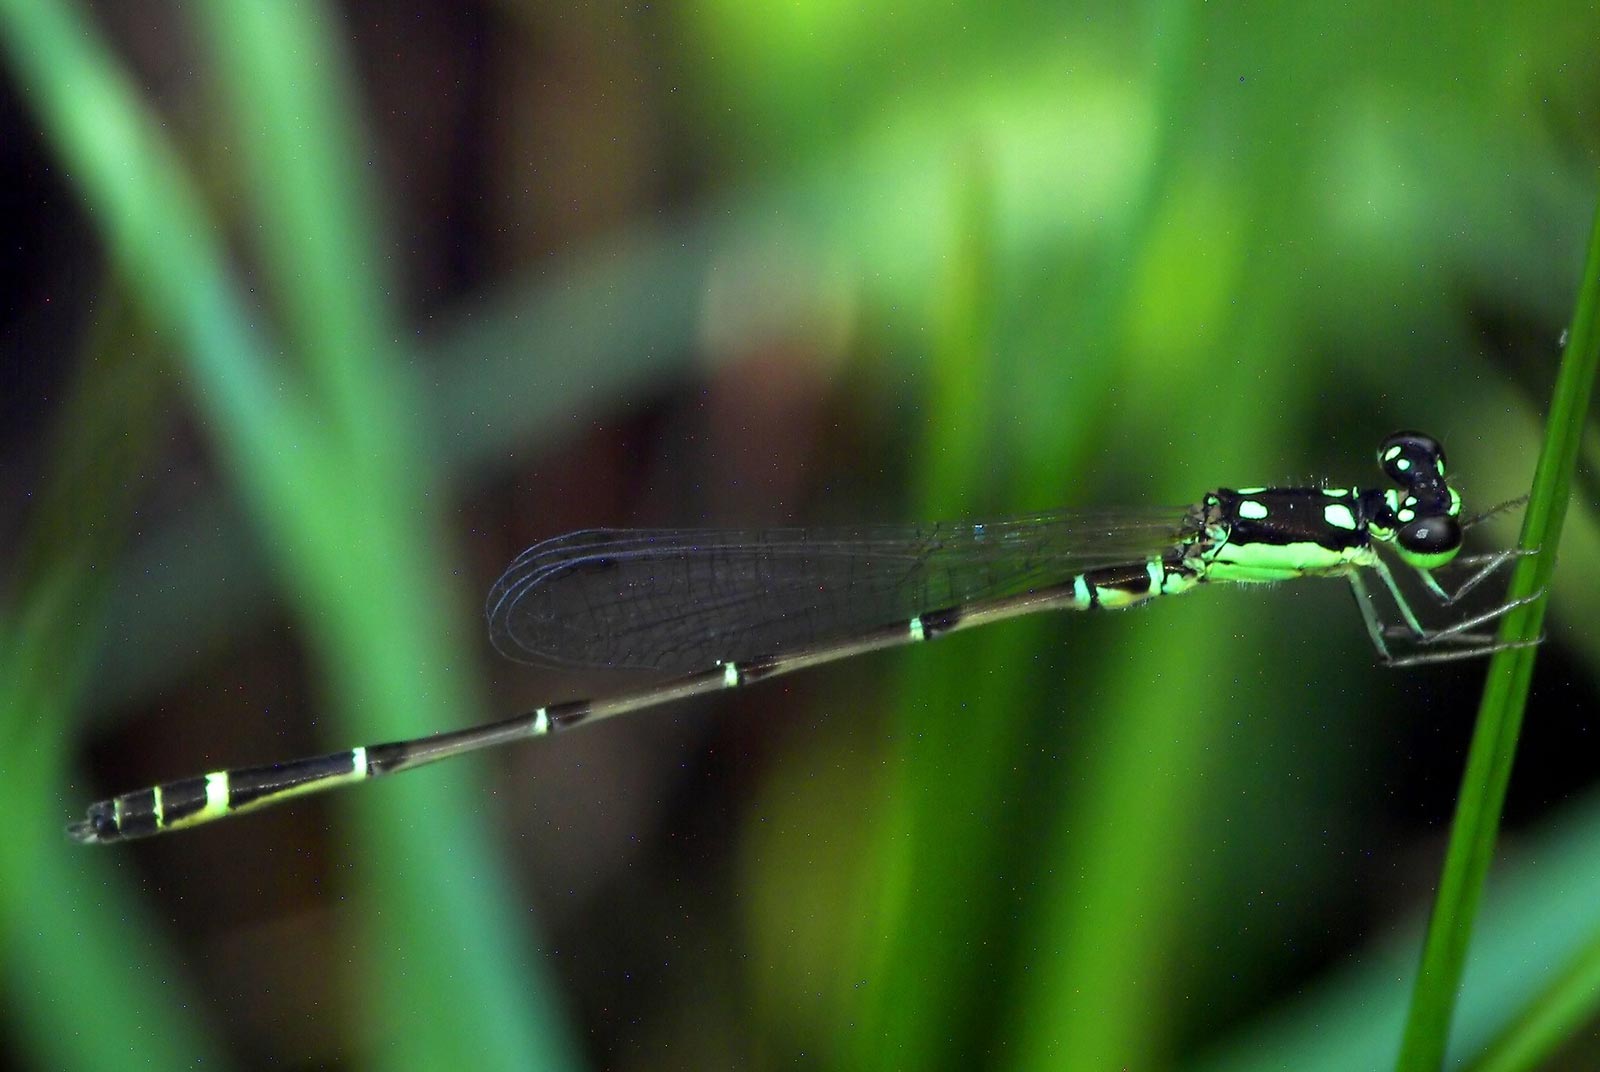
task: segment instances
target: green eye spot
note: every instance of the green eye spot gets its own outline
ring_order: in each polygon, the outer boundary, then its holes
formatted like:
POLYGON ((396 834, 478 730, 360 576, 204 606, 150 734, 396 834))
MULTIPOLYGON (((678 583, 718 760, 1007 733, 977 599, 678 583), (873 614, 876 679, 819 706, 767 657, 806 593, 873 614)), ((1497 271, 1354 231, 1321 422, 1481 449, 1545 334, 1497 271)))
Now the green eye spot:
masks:
POLYGON ((1238 511, 1241 518, 1252 520, 1262 520, 1268 516, 1268 511, 1265 505, 1255 500, 1245 500, 1239 504, 1238 511))

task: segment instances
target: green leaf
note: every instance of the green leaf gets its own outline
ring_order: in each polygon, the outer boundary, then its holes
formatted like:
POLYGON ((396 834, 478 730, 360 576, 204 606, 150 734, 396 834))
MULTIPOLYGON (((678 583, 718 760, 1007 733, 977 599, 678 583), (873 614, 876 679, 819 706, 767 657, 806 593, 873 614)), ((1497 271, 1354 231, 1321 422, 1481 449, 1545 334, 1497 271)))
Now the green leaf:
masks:
MULTIPOLYGON (((1397 1067, 1402 1072, 1436 1072, 1442 1065, 1473 926, 1494 851, 1503 804, 1511 774, 1537 648, 1525 647, 1502 650, 1491 661, 1461 788, 1444 867, 1425 941, 1397 1067)), ((1563 355, 1519 546, 1539 553, 1520 559, 1506 595, 1512 600, 1547 591, 1552 581, 1596 371, 1600 364, 1600 216, 1596 214, 1576 309, 1563 355)), ((1506 615, 1499 636, 1507 644, 1539 638, 1547 601, 1540 598, 1506 615)))

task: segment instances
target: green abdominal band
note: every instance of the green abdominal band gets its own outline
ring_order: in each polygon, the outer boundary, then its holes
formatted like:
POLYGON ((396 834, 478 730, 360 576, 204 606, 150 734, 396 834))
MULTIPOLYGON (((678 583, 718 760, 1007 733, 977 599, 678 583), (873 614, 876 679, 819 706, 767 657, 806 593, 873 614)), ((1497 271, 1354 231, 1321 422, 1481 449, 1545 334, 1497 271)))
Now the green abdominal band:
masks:
POLYGON ((1187 566, 1168 562, 1157 556, 1137 565, 1089 570, 1075 579, 1073 588, 1074 602, 1079 609, 1118 609, 1159 596, 1179 594, 1199 583, 1202 578, 1187 566))

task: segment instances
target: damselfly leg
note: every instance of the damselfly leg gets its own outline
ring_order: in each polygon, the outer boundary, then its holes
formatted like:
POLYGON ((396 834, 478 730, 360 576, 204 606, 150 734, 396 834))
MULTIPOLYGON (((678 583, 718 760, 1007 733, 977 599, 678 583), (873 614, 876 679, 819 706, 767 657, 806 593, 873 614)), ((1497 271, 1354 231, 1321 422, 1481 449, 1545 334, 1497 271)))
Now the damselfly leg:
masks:
MULTIPOLYGON (((1371 592, 1358 570, 1348 576, 1371 640, 1383 663, 1394 668, 1485 657, 1499 651, 1537 645, 1542 638, 1529 641, 1502 641, 1493 634, 1473 631, 1543 597, 1543 590, 1517 599, 1506 600, 1479 613, 1459 618, 1444 627, 1430 628, 1422 624, 1387 565, 1380 560, 1371 567, 1381 580, 1400 617, 1401 623, 1385 623, 1379 615, 1371 592), (1404 642, 1425 649, 1442 644, 1440 650, 1415 650, 1398 654, 1391 650, 1390 641, 1404 642)), ((1416 569, 1426 588, 1446 606, 1454 605, 1469 591, 1507 563, 1536 551, 1516 549, 1475 557, 1484 563, 1453 593, 1446 592, 1428 570, 1416 569)))

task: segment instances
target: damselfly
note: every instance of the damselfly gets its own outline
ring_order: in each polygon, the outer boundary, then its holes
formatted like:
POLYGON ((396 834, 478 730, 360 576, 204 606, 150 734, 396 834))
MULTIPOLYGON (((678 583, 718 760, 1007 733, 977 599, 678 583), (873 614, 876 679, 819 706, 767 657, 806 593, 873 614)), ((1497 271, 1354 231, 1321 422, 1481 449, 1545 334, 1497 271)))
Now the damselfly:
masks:
POLYGON ((1479 519, 1462 519, 1460 497, 1446 479, 1445 453, 1437 440, 1406 431, 1384 440, 1377 460, 1396 488, 1254 488, 1213 491, 1185 511, 1062 512, 995 522, 849 529, 693 530, 585 530, 539 543, 518 557, 490 591, 486 610, 495 647, 512 659, 561 666, 631 668, 673 675, 666 681, 609 698, 568 701, 478 727, 275 764, 210 773, 131 792, 93 805, 68 833, 79 842, 102 843, 186 828, 294 797, 638 710, 945 633, 1044 610, 1115 609, 1217 582, 1258 583, 1318 576, 1347 578, 1380 661, 1396 667, 1476 657, 1510 646, 1474 630, 1538 596, 1513 600, 1432 630, 1421 624, 1379 551, 1385 547, 1448 607, 1518 554, 1515 550, 1459 559, 1464 530, 1479 519), (1376 576, 1400 618, 1386 625, 1363 575, 1376 576), (1450 564, 1473 568, 1454 592, 1446 592, 1431 571, 1450 564))

